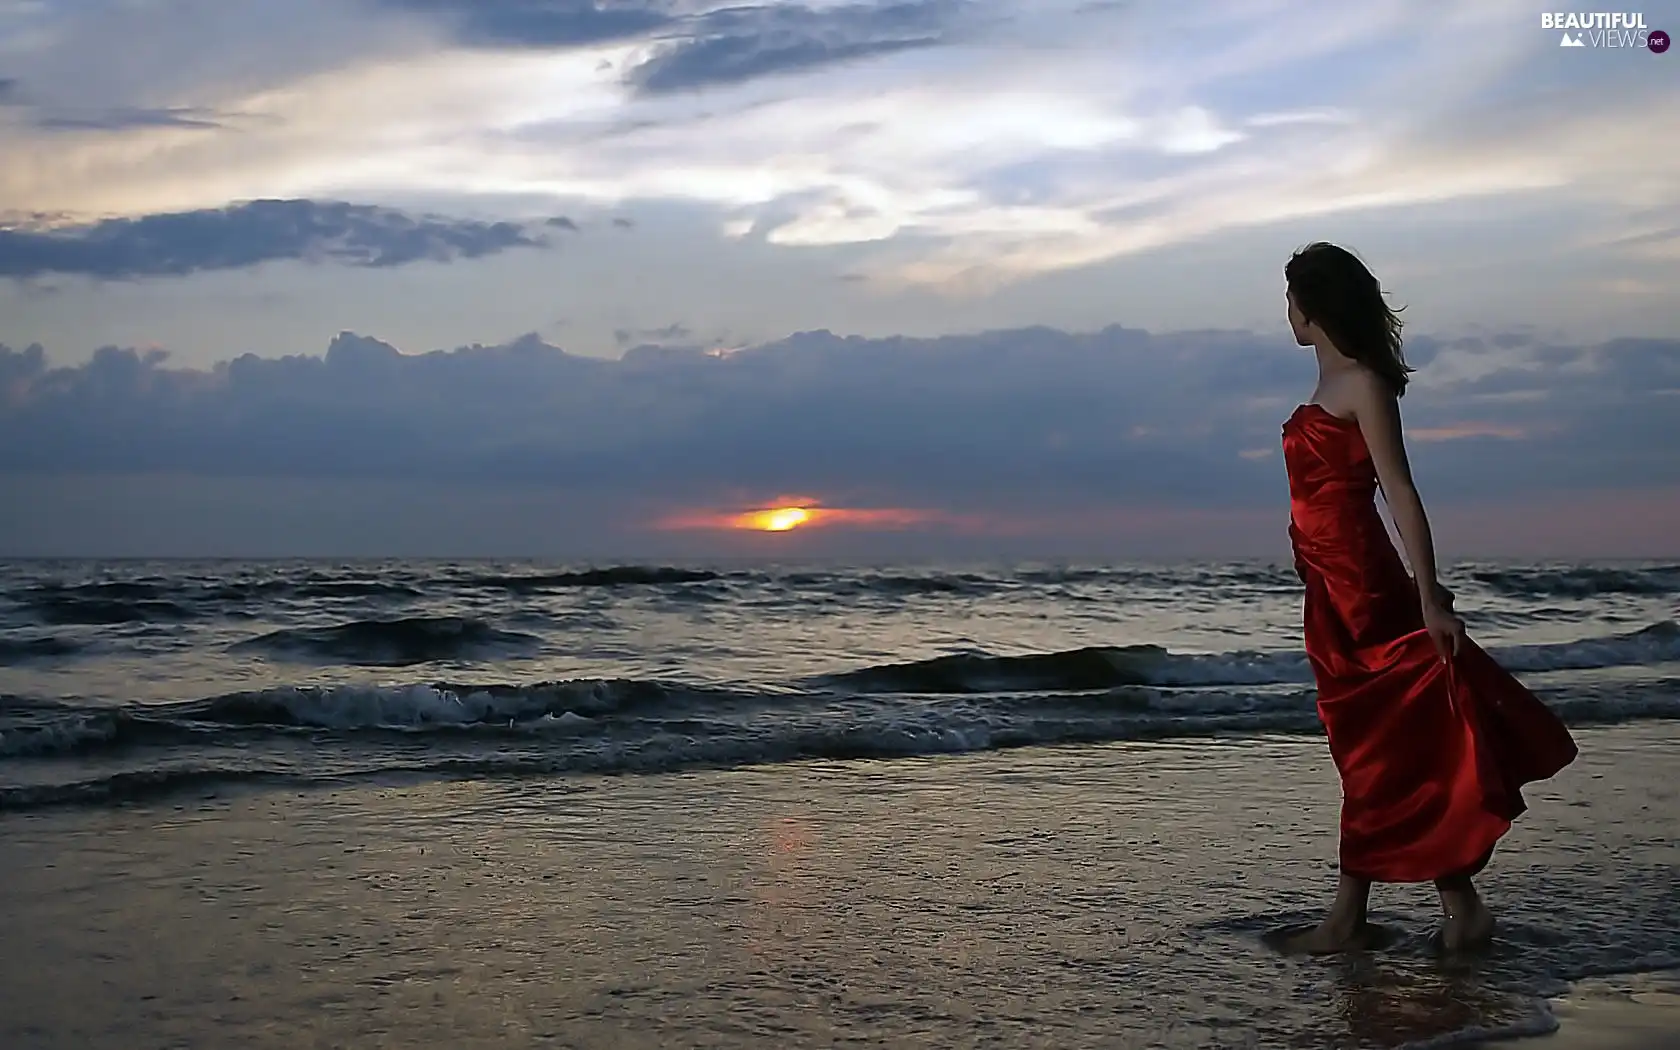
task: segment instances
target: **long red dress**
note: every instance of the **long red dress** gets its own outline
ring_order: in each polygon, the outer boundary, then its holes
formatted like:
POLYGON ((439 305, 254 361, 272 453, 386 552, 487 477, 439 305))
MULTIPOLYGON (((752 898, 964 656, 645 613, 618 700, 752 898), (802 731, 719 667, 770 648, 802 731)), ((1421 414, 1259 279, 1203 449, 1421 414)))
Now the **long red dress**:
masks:
POLYGON ((1290 534, 1297 572, 1305 585, 1304 644, 1317 682, 1317 706, 1342 783, 1340 862, 1343 873, 1376 882, 1419 882, 1480 871, 1525 805, 1520 787, 1555 775, 1576 757, 1576 746, 1560 719, 1468 638, 1457 656, 1444 664, 1424 626, 1418 592, 1376 509, 1376 471, 1358 425, 1312 403, 1299 407, 1283 427, 1283 449, 1291 490, 1290 534))

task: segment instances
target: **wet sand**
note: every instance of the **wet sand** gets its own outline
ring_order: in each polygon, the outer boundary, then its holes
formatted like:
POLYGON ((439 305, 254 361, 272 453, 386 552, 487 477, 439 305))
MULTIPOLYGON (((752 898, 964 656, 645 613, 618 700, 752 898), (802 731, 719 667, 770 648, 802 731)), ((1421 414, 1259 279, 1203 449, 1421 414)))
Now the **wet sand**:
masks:
POLYGON ((1555 1033, 1538 1039, 1502 1040, 1484 1044, 1487 1050, 1671 1050, 1680 1045, 1680 973, 1672 972, 1581 981, 1566 995, 1548 1004, 1559 1025, 1555 1033))
POLYGON ((1680 787, 1671 773, 1680 726, 1647 723, 1579 732, 1584 756, 1558 779, 1528 791, 1532 809, 1507 840, 1483 885, 1507 932, 1489 960, 1441 960, 1426 946, 1437 917, 1426 887, 1383 888, 1375 917, 1403 934, 1392 950, 1348 960, 1283 959, 1260 946, 1265 931, 1313 918, 1332 885, 1337 784, 1321 740, 1273 739, 1025 750, 888 762, 839 762, 635 777, 360 785, 328 791, 257 791, 112 808, 60 809, 0 816, 0 1045, 10 1050, 206 1048, 807 1047, 1393 1048, 1474 1029, 1533 1034, 1535 1050, 1672 1046, 1673 997, 1645 989, 1616 1004, 1603 983, 1585 982, 1556 1008, 1558 1031, 1538 999, 1512 989, 1550 974, 1680 961, 1680 787))

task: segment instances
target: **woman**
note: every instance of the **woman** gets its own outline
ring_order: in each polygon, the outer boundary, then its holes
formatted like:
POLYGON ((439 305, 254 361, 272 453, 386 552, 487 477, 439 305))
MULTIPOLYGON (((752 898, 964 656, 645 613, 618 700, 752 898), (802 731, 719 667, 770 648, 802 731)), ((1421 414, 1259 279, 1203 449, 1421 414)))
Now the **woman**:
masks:
POLYGON ((1283 446, 1291 493, 1291 537, 1297 571, 1305 585, 1304 642, 1318 687, 1318 708, 1342 782, 1339 891, 1327 917, 1315 928, 1286 938, 1285 948, 1322 954, 1371 946, 1376 932, 1366 920, 1372 882, 1434 882, 1445 917, 1441 940, 1449 951, 1472 947, 1491 938, 1495 921, 1471 883, 1524 806, 1521 785, 1550 777, 1574 760, 1577 748, 1559 719, 1467 637, 1448 592, 1439 584, 1429 523, 1410 474, 1398 409, 1411 369, 1402 358, 1401 321, 1385 302, 1378 281, 1354 255, 1339 247, 1317 242, 1296 253, 1286 266, 1288 318, 1298 344, 1316 352, 1319 376, 1314 394, 1283 425, 1283 446), (1412 573, 1401 561, 1374 503, 1379 486, 1404 546, 1412 573))

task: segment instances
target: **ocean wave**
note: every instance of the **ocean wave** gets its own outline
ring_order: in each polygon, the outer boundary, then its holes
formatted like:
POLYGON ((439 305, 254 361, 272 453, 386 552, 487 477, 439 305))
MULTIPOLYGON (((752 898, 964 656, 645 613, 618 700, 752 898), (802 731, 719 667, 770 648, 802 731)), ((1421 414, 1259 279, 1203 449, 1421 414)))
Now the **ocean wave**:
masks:
POLYGON ((250 741, 264 734, 320 731, 363 736, 385 732, 423 735, 528 738, 600 724, 603 720, 648 717, 650 724, 677 725, 686 713, 701 710, 738 715, 754 707, 790 704, 786 694, 757 694, 639 679, 583 679, 529 684, 432 684, 301 686, 237 692, 195 701, 89 709, 62 702, 0 697, 0 758, 67 757, 120 749, 138 744, 207 743, 236 734, 250 741))
MULTIPOLYGON (((142 798, 221 780, 288 778, 299 783, 337 783, 351 777, 405 775, 425 778, 643 774, 816 760, 892 759, 1026 747, 1269 734, 1316 734, 1321 731, 1310 689, 1268 695, 1239 691, 1163 691, 1132 687, 1099 694, 969 697, 933 704, 876 701, 822 704, 814 697, 791 709, 769 699, 637 682, 571 682, 535 686, 446 689, 434 686, 277 690, 93 719, 0 731, 0 757, 44 759, 72 755, 71 779, 0 786, 0 810, 142 798), (88 777, 101 750, 107 762, 128 767, 88 777), (136 750, 145 741, 166 746, 148 754, 136 750)), ((1680 719, 1680 679, 1619 685, 1614 691, 1551 690, 1541 696, 1569 725, 1611 724, 1648 718, 1680 719)))
POLYGON ((81 652, 86 648, 84 644, 73 640, 50 635, 31 637, 0 637, 0 666, 35 660, 71 655, 81 652))
POLYGON ((193 767, 126 771, 64 783, 0 786, 0 812, 31 810, 59 806, 113 805, 128 802, 140 802, 190 789, 242 783, 317 785, 329 782, 330 778, 219 766, 193 767))
MULTIPOLYGON (((575 715, 545 716, 551 727, 525 726, 527 734, 542 734, 535 746, 486 748, 467 755, 453 750, 429 759, 408 748, 395 752, 364 748, 355 768, 322 768, 319 773, 261 769, 242 748, 236 763, 194 763, 182 777, 172 775, 173 767, 125 771, 62 783, 0 786, 0 811, 139 798, 218 780, 218 769, 232 782, 280 775, 299 782, 337 783, 351 776, 409 775, 470 778, 661 773, 696 768, 724 768, 814 760, 892 759, 1032 746, 1156 738, 1177 734, 1172 724, 1133 714, 1013 723, 992 721, 974 713, 900 712, 892 717, 865 719, 837 715, 815 722, 788 721, 756 727, 732 725, 727 732, 700 733, 692 720, 681 720, 632 737, 593 733, 592 721, 575 715)), ((1287 731, 1300 724, 1300 714, 1276 712, 1224 716, 1220 721, 1225 730, 1247 732, 1287 731)))
POLYGON ((537 646, 542 640, 531 634, 501 630, 478 618, 454 616, 424 616, 389 619, 356 620, 328 627, 280 629, 236 644, 238 650, 259 650, 283 657, 300 657, 365 666, 401 666, 445 660, 460 660, 510 654, 537 646))
POLYGON ((956 694, 1038 690, 1102 690, 1121 686, 1149 684, 1152 671, 1160 668, 1170 657, 1166 650, 1153 646, 1089 647, 1059 652, 1010 656, 983 654, 956 654, 903 663, 883 664, 828 676, 823 680, 837 687, 863 693, 917 693, 956 694))
POLYGON ((655 586, 709 582, 719 579, 722 574, 712 570, 659 566, 626 565, 613 567, 552 573, 485 575, 467 577, 458 583, 468 586, 517 592, 567 588, 655 586))
POLYGON ((1512 672, 1525 673, 1584 670, 1657 664, 1680 661, 1680 623, 1666 619, 1634 631, 1563 643, 1515 645, 1489 649, 1500 664, 1512 672))
POLYGON ((175 743, 197 735, 191 726, 163 717, 152 717, 126 708, 77 712, 35 722, 0 727, 0 759, 33 758, 60 758, 94 754, 137 745, 175 743))
MULTIPOLYGON (((69 589, 43 589, 24 594, 21 603, 39 621, 55 625, 111 626, 132 623, 155 622, 181 622, 194 619, 201 615, 201 611, 179 601, 156 597, 120 597, 110 593, 82 593, 69 589)), ((99 591, 110 591, 115 585, 101 585, 99 591)))
MULTIPOLYGON (((817 680, 833 687, 861 693, 963 694, 1034 690, 1098 690, 1130 685, 1177 686, 1261 685, 1312 682, 1312 671, 1303 651, 1238 651, 1210 654, 1173 653, 1154 645, 1090 647, 1051 653, 997 655, 981 652, 949 655, 908 662, 877 665, 826 676, 817 680)), ((1680 661, 1680 626, 1673 621, 1662 621, 1632 632, 1562 643, 1494 647, 1489 650, 1508 671, 1529 673, 1633 666, 1680 661)))
POLYGON ((1300 586, 1292 572, 1272 566, 1222 566, 1178 569, 1137 567, 1037 568, 978 570, 915 570, 720 569, 663 565, 627 564, 556 571, 486 572, 409 568, 393 572, 381 567, 263 573, 229 579, 197 574, 83 582, 47 582, 27 587, 17 597, 56 622, 101 624, 201 618, 269 601, 352 599, 403 601, 478 589, 523 594, 586 589, 671 589, 674 596, 704 594, 692 585, 724 582, 764 587, 774 594, 800 592, 840 597, 982 597, 1001 592, 1043 588, 1080 589, 1088 585, 1151 592, 1202 586, 1275 590, 1300 586))
POLYGON ((294 687, 235 693, 194 702, 156 707, 177 719, 237 726, 288 726, 330 729, 490 727, 539 725, 543 720, 594 718, 652 710, 670 710, 687 704, 740 702, 746 698, 732 692, 637 679, 582 679, 521 685, 474 685, 422 684, 383 686, 294 687))
MULTIPOLYGON (((1227 716, 1266 716, 1280 729, 1316 727, 1311 670, 1301 652, 1174 653, 1152 645, 1010 656, 963 654, 864 668, 807 681, 793 688, 729 688, 655 679, 581 679, 528 684, 435 682, 385 685, 295 686, 231 693, 200 700, 94 708, 5 698, 0 707, 0 757, 83 753, 144 742, 165 743, 175 733, 302 730, 502 733, 513 736, 578 728, 583 721, 635 719, 672 724, 683 717, 724 718, 737 727, 803 717, 802 712, 829 709, 852 712, 866 721, 878 711, 915 710, 958 720, 979 715, 993 725, 1031 721, 1055 740, 1066 726, 1087 718, 1122 719, 1105 732, 1201 732, 1227 716)), ((498 631, 482 622, 423 619, 354 622, 337 627, 281 631, 241 644, 303 650, 309 655, 387 665, 446 659, 532 637, 498 631)), ((1494 651, 1501 664, 1518 673, 1656 665, 1680 660, 1680 625, 1666 621, 1627 634, 1552 645, 1510 647, 1494 651)), ((1659 676, 1656 686, 1625 680, 1563 695, 1561 714, 1586 722, 1680 716, 1671 682, 1659 676)))
MULTIPOLYGON (((7 697, 0 705, 0 759, 76 757, 141 748, 235 745, 250 757, 262 754, 264 737, 359 746, 389 736, 425 750, 425 739, 502 749, 547 748, 566 741, 621 750, 657 739, 668 740, 669 758, 678 765, 724 754, 732 762, 769 762, 801 757, 864 757, 1047 744, 1259 731, 1319 732, 1315 690, 1301 685, 1194 687, 1124 685, 1098 690, 969 693, 930 700, 914 696, 849 693, 753 691, 642 679, 582 679, 528 684, 463 684, 429 683, 285 687, 232 693, 196 701, 97 708, 7 697)), ((1591 686, 1564 686, 1540 691, 1546 702, 1569 724, 1609 724, 1638 719, 1680 719, 1680 678, 1657 678, 1591 686)), ((555 754, 556 769, 612 770, 612 761, 555 754)))
POLYGON ((33 585, 17 592, 16 600, 48 623, 105 625, 158 620, 178 621, 225 613, 231 608, 278 600, 360 599, 402 601, 469 588, 490 589, 519 593, 572 588, 648 586, 653 587, 709 582, 724 575, 712 570, 674 567, 628 565, 572 571, 520 574, 470 574, 462 576, 404 573, 400 579, 352 570, 340 573, 319 571, 239 579, 220 579, 189 576, 97 581, 77 583, 53 582, 33 585))
POLYGON ((843 597, 885 597, 940 596, 973 597, 997 592, 1012 585, 1011 578, 972 572, 845 572, 841 573, 798 571, 770 577, 770 581, 779 587, 797 590, 819 590, 831 595, 843 597))
POLYGON ((105 611, 124 618, 115 621, 91 620, 78 622, 124 622, 160 611, 177 618, 202 612, 202 606, 232 604, 288 598, 369 598, 416 597, 425 593, 415 584, 385 579, 310 573, 294 577, 223 580, 188 577, 165 579, 40 584, 25 589, 18 595, 23 604, 50 611, 57 609, 105 611), (134 610, 139 615, 123 615, 123 608, 134 610))
POLYGON ((240 603, 288 598, 295 599, 332 599, 351 598, 396 599, 422 597, 425 592, 416 584, 377 579, 333 578, 268 579, 215 584, 205 588, 199 594, 206 600, 221 602, 240 603))
POLYGON ((1468 575, 1493 590, 1511 597, 1554 597, 1585 598, 1603 595, 1659 595, 1680 593, 1680 564, 1634 568, 1602 566, 1545 567, 1474 570, 1468 575))
MULTIPOLYGON (((260 570, 223 578, 196 570, 180 575, 143 575, 131 579, 61 580, 29 584, 11 596, 47 623, 105 625, 147 621, 185 621, 225 614, 265 602, 349 599, 402 602, 477 590, 534 595, 552 591, 667 589, 673 597, 703 598, 720 590, 694 585, 729 584, 724 590, 738 597, 758 587, 769 593, 891 599, 901 597, 981 598, 996 594, 1101 595, 1106 600, 1171 598, 1190 590, 1276 594, 1298 590, 1300 583, 1288 565, 1259 563, 1188 566, 1030 566, 927 570, 881 568, 868 571, 762 567, 725 570, 698 566, 627 564, 575 568, 490 571, 463 566, 350 566, 260 570)), ((1579 600, 1599 596, 1659 596, 1680 593, 1680 564, 1646 566, 1467 566, 1463 574, 1485 589, 1506 598, 1579 600)))
POLYGON ((165 599, 177 586, 169 581, 159 578, 147 579, 103 581, 72 584, 58 582, 37 584, 22 591, 25 600, 63 598, 86 600, 123 602, 165 599))

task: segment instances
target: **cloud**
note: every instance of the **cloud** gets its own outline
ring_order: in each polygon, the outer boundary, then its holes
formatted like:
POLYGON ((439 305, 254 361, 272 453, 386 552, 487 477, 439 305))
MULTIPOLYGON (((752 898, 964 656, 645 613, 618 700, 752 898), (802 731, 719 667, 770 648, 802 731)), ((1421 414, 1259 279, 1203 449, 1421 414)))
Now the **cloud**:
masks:
MULTIPOLYGON (((139 475, 537 486, 592 503, 639 506, 664 521, 713 522, 792 493, 837 511, 901 508, 900 524, 1055 519, 1060 515, 1159 507, 1211 512, 1277 507, 1284 476, 1275 452, 1280 424, 1311 382, 1284 341, 1240 332, 1157 333, 1113 327, 1085 334, 1038 328, 929 339, 843 337, 819 330, 724 355, 678 349, 614 360, 572 356, 531 336, 504 345, 407 355, 375 339, 343 333, 322 357, 238 358, 210 369, 172 369, 162 351, 104 348, 83 366, 55 369, 40 348, 0 351, 0 471, 38 476, 139 475)), ((1680 485, 1680 340, 1650 340, 1563 347, 1528 340, 1502 348, 1482 340, 1438 345, 1404 406, 1425 499, 1456 501, 1527 497, 1565 491, 1680 485)))
MULTIPOLYGON (((1090 5, 1073 0, 725 5, 705 0, 613 4, 563 0, 389 0, 352 6, 309 0, 307 16, 259 17, 252 5, 195 5, 201 18, 171 20, 168 34, 217 19, 207 54, 263 54, 264 77, 185 82, 189 41, 168 38, 169 68, 110 42, 135 23, 79 21, 78 48, 105 41, 97 63, 62 48, 39 74, 71 94, 91 64, 103 95, 75 100, 77 114, 141 98, 150 111, 181 105, 260 118, 230 129, 135 126, 107 134, 21 136, 18 162, 0 169, 0 198, 21 210, 132 215, 216 206, 227 200, 275 196, 391 201, 531 201, 532 212, 613 213, 674 203, 704 211, 719 233, 779 249, 853 251, 835 268, 867 279, 868 290, 965 294, 1254 229, 1445 215, 1473 199, 1490 219, 1515 224, 1543 214, 1558 230, 1535 239, 1562 245, 1589 228, 1602 256, 1675 265, 1674 239, 1635 241, 1671 203, 1677 164, 1660 145, 1678 131, 1674 90, 1651 82, 1649 62, 1565 63, 1513 0, 1418 12, 1403 0, 1333 6, 1260 3, 1090 5), (298 46, 295 69, 273 72, 274 51, 256 45, 292 23, 332 25, 330 62, 298 46), (366 40, 365 54, 343 53, 343 40, 366 40)), ((1660 275, 1615 273, 1616 288, 1662 287, 1660 275)))
POLYGON ((24 5, 0 3, 0 53, 5 64, 4 74, 27 86, 28 101, 47 110, 84 114, 124 108, 158 109, 215 105, 218 100, 277 89, 322 71, 436 47, 436 29, 422 32, 414 19, 378 17, 370 4, 327 0, 288 0, 283 7, 212 0, 45 0, 24 5))
POLYGON ((662 46, 652 57, 634 66, 626 78, 643 92, 656 95, 738 83, 765 76, 819 68, 865 57, 940 44, 960 4, 950 0, 910 0, 903 2, 815 7, 793 4, 771 4, 726 8, 698 17, 680 40, 662 46))
POLYGON ((1414 428, 1408 436, 1412 442, 1434 442, 1453 441, 1479 437, 1494 437, 1512 439, 1521 439, 1528 436, 1528 430, 1516 426, 1472 421, 1444 426, 1414 428))
MULTIPOLYGON (((362 267, 392 267, 420 261, 479 257, 518 247, 544 246, 548 241, 516 224, 419 216, 380 206, 309 200, 259 200, 220 208, 131 218, 113 218, 86 225, 0 228, 0 278, 24 279, 56 274, 112 279, 183 275, 205 271, 237 269, 280 260, 328 261, 362 267)), ((552 218, 547 225, 566 226, 570 220, 552 218)))
POLYGON ((52 131, 118 131, 137 128, 167 128, 214 129, 224 126, 214 111, 188 107, 115 109, 93 114, 42 116, 35 121, 35 126, 52 131))
POLYGON ((688 343, 694 339, 694 331, 680 323, 673 323, 664 327, 641 329, 620 328, 614 331, 614 341, 621 350, 638 344, 646 346, 663 346, 674 343, 688 343))
POLYGON ((641 0, 381 0, 388 6, 443 18, 459 42, 476 47, 545 49, 584 46, 638 37, 675 23, 676 17, 670 3, 652 3, 641 0))
POLYGON ((568 50, 630 42, 653 45, 619 63, 605 58, 600 65, 645 94, 658 95, 741 83, 764 76, 819 68, 854 59, 936 44, 963 0, 890 0, 884 3, 795 3, 721 4, 617 0, 611 4, 587 0, 381 0, 387 7, 440 18, 460 45, 497 49, 568 50))

